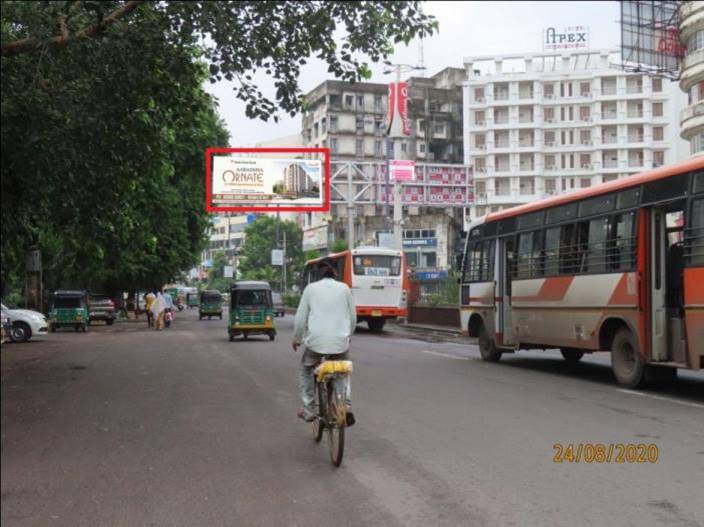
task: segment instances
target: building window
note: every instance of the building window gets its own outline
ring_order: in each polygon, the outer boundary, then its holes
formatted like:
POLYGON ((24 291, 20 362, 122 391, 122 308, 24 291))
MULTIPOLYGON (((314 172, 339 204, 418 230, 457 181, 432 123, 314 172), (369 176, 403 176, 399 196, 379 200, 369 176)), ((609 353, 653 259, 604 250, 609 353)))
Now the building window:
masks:
POLYGON ((697 134, 690 139, 690 150, 691 154, 696 154, 704 150, 704 134, 697 134))
POLYGON ((654 167, 659 167, 664 165, 665 163, 665 155, 664 151, 654 151, 653 154, 653 163, 654 167))
POLYGON ((364 130, 364 119, 361 117, 356 117, 356 128, 357 132, 360 132, 364 130))
POLYGON ((316 139, 319 135, 319 123, 314 123, 313 129, 314 131, 314 136, 316 139))
POLYGON ((402 143, 401 141, 401 151, 405 153, 407 152, 407 144, 404 140, 402 143))
POLYGON ((327 128, 326 119, 327 118, 323 117, 320 122, 321 130, 321 134, 325 134, 327 132, 327 128))
POLYGON ((363 140, 361 139, 357 139, 356 141, 356 145, 355 152, 357 156, 362 156, 363 154, 363 140))
POLYGON ((434 127, 434 133, 437 134, 444 134, 445 132, 445 125, 441 123, 439 124, 435 124, 434 127))
POLYGON ((357 98, 357 108, 359 109, 363 109, 364 107, 364 96, 362 95, 358 95, 357 98))
POLYGON ((345 99, 345 107, 349 108, 353 108, 354 106, 354 96, 352 95, 346 95, 344 101, 345 99))
POLYGON ((664 139, 664 128, 662 127, 653 127, 653 140, 656 141, 663 141, 664 139))
POLYGON ((485 98, 485 94, 483 86, 482 88, 475 88, 474 93, 474 98, 475 102, 484 102, 485 98))
POLYGON ((374 95, 374 110, 378 112, 378 111, 382 111, 382 96, 380 95, 374 95))
POLYGON ((704 31, 697 31, 690 38, 687 42, 687 54, 690 54, 699 49, 704 49, 704 31))
POLYGON ((424 142, 419 142, 418 145, 418 150, 420 154, 425 154, 426 150, 426 146, 424 142))
POLYGON ((338 117, 336 116, 330 116, 330 127, 329 131, 332 132, 336 132, 338 128, 338 117))
POLYGON ((382 142, 379 140, 375 140, 374 145, 375 156, 377 157, 381 157, 382 155, 382 142))
POLYGON ((663 115, 663 103, 653 103, 652 106, 653 113, 653 117, 662 117, 663 115))
POLYGON ((475 125, 479 125, 481 126, 485 124, 485 112, 483 111, 478 111, 477 113, 476 111, 474 115, 475 119, 475 125))
POLYGON ((331 138, 330 143, 330 148, 332 153, 337 153, 338 151, 338 139, 336 138, 331 138))
POLYGON ((654 93, 658 93, 662 92, 662 79, 660 78, 654 77, 656 78, 652 78, 652 90, 654 93))

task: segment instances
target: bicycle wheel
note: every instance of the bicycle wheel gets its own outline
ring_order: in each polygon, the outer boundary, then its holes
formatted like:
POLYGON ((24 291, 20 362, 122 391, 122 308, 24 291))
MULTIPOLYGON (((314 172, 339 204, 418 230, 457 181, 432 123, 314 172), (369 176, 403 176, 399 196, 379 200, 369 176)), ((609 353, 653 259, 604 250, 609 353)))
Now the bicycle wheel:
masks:
POLYGON ((326 415, 328 434, 328 443, 331 462, 335 467, 339 467, 342 461, 344 450, 345 428, 345 416, 346 410, 342 384, 336 378, 328 382, 326 415))
POLYGON ((325 416, 324 410, 325 406, 324 401, 324 395, 319 385, 316 381, 315 386, 315 397, 316 401, 315 406, 315 412, 317 416, 315 420, 311 422, 311 430, 315 441, 320 442, 324 433, 325 427, 320 417, 325 416))

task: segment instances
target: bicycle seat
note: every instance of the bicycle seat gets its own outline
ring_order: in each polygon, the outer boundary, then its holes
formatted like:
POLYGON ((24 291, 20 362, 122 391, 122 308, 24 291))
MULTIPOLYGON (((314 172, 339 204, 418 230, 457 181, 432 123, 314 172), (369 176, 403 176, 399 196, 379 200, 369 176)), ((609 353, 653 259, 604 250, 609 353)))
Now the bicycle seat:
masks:
POLYGON ((337 373, 348 374, 353 371, 353 362, 348 360, 343 360, 339 361, 333 360, 323 362, 316 367, 315 372, 318 382, 322 381, 325 376, 337 373))

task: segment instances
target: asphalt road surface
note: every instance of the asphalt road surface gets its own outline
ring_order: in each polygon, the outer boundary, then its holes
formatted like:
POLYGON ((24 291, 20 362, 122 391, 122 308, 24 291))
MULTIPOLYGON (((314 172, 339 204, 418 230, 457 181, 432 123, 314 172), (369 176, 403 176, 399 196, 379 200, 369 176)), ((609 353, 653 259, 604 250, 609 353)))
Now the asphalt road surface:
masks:
POLYGON ((353 339, 353 401, 358 423, 348 430, 344 463, 338 470, 330 465, 325 442, 314 444, 307 426, 294 416, 298 408, 296 377, 299 356, 290 350, 292 316, 277 320, 279 335, 274 343, 263 337, 228 343, 224 320, 199 321, 193 311, 178 314, 173 327, 161 333, 146 329, 144 322, 91 327, 87 335, 64 331, 37 342, 2 345, 2 526, 319 526, 589 526, 704 526, 704 376, 690 372, 674 383, 641 392, 620 389, 613 381, 606 356, 591 357, 576 366, 566 365, 557 353, 521 353, 504 357, 498 365, 481 362, 475 348, 461 339, 442 339, 393 329, 378 337, 360 329, 353 339), (555 444, 655 444, 660 455, 655 463, 554 463, 555 444))

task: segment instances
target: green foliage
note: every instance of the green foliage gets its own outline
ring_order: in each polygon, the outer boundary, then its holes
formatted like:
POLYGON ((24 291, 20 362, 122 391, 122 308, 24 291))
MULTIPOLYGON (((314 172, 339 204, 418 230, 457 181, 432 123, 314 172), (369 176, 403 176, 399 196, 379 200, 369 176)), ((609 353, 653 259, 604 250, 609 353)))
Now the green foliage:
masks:
MULTIPOLYGON (((393 53, 393 45, 433 34, 437 29, 437 20, 420 12, 418 1, 371 1, 359 2, 337 1, 296 1, 264 2, 257 0, 236 2, 186 1, 127 3, 111 1, 97 2, 88 0, 72 2, 30 2, 8 1, 2 3, 2 55, 32 54, 36 58, 47 51, 60 53, 63 49, 82 46, 87 39, 75 38, 83 33, 96 34, 101 41, 108 34, 129 34, 135 37, 135 43, 160 34, 179 47, 196 48, 208 63, 211 83, 223 79, 233 81, 235 96, 245 102, 247 117, 278 120, 277 108, 293 116, 306 105, 298 85, 301 69, 312 56, 324 60, 330 73, 340 79, 353 82, 370 79, 371 73, 365 55, 374 62, 386 59, 393 53), (254 79, 255 72, 262 72, 275 80, 276 93, 274 102, 263 95, 254 79), (132 30, 146 19, 154 19, 158 24, 151 33, 132 34, 132 30), (69 38, 59 39, 62 27, 69 38), (341 45, 334 39, 342 34, 341 45), (110 26, 104 21, 117 21, 110 26)), ((128 61, 137 55, 126 55, 128 61)))
POLYGON ((301 295, 299 294, 286 294, 284 295, 283 296, 283 301, 285 306, 288 307, 297 308, 300 301, 301 295))
MULTIPOLYGON (((110 290, 160 286, 194 264, 203 248, 207 217, 204 211, 203 165, 206 146, 228 143, 228 136, 214 109, 214 102, 201 88, 206 75, 195 48, 174 43, 162 30, 167 19, 153 6, 145 5, 125 24, 112 26, 95 38, 76 39, 66 46, 44 49, 40 54, 28 53, 2 58, 2 157, 2 276, 4 288, 21 285, 25 251, 33 244, 42 249, 45 287, 50 290, 62 286, 85 286, 110 290)), ((50 31, 44 26, 61 3, 6 2, 2 4, 2 42, 50 31)), ((75 23, 88 23, 88 16, 78 16, 87 3, 78 1, 75 23)), ((103 9, 110 9, 119 3, 106 2, 103 9)))
POLYGON ((227 257, 224 251, 217 251, 213 256, 213 267, 208 272, 208 281, 205 289, 212 290, 217 290, 221 292, 228 292, 230 285, 236 278, 224 278, 224 268, 228 263, 227 257))
POLYGON ((271 266, 271 250, 276 248, 276 225, 279 224, 280 247, 282 249, 283 233, 286 232, 286 257, 287 281, 289 286, 297 282, 305 262, 302 247, 302 231, 293 221, 281 221, 269 216, 260 216, 245 229, 246 236, 239 259, 239 269, 246 279, 253 279, 266 280, 277 290, 282 278, 280 266, 271 266))
POLYGON ((316 259, 320 257, 319 251, 317 249, 314 249, 306 251, 304 258, 305 261, 316 259))
POLYGON ((348 249, 348 245, 346 241, 343 239, 337 239, 332 243, 331 250, 332 253, 336 253, 345 251, 348 249))
POLYGON ((434 307, 441 305, 447 305, 456 306, 459 301, 459 285, 457 282, 458 273, 450 273, 449 276, 440 280, 422 284, 422 288, 424 292, 418 304, 434 307))

